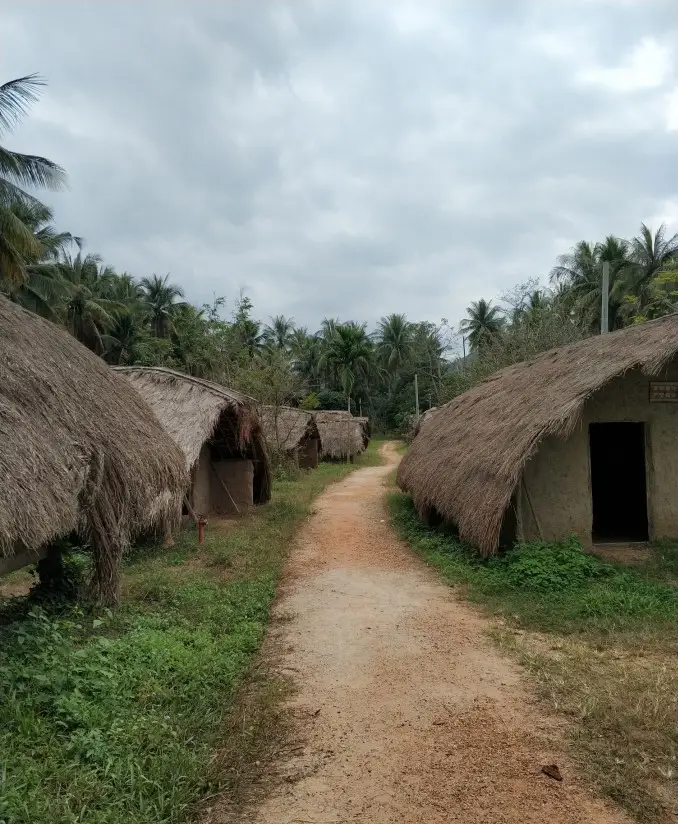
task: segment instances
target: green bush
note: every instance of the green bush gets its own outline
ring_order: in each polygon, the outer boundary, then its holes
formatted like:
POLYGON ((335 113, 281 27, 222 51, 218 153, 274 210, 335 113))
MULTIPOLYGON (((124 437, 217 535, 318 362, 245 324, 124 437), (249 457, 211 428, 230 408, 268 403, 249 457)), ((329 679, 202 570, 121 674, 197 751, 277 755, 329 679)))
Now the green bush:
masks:
POLYGON ((546 593, 559 593, 565 590, 579 588, 594 580, 614 574, 614 568, 585 553, 579 542, 574 537, 562 542, 537 541, 517 546, 494 564, 500 569, 505 583, 510 586, 546 593))

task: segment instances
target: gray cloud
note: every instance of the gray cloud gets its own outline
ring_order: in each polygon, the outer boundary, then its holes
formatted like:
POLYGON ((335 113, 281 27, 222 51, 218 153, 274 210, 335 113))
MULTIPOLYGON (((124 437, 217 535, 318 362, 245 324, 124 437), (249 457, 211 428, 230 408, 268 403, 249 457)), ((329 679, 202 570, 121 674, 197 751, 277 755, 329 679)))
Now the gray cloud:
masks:
POLYGON ((43 153, 65 165, 71 175, 71 192, 51 197, 60 225, 83 236, 116 267, 140 275, 170 271, 197 303, 222 294, 232 303, 241 287, 247 288, 261 317, 281 311, 314 328, 325 314, 373 321, 388 311, 405 311, 413 318, 458 320, 471 299, 494 296, 519 280, 547 274, 556 256, 582 237, 633 233, 641 220, 677 212, 676 132, 667 130, 668 94, 678 87, 678 11, 673 0, 626 2, 578 0, 563 7, 524 0, 349 2, 184 3, 159 1, 138 3, 1 4, 0 71, 3 79, 39 70, 50 82, 44 98, 12 140, 16 148, 43 153))

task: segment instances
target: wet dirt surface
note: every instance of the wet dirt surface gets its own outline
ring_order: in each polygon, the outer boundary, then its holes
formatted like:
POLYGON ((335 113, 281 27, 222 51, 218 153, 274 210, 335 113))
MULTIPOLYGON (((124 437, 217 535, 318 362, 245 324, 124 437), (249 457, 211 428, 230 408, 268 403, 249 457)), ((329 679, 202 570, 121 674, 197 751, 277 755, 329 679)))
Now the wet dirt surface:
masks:
POLYGON ((276 766, 269 795, 245 820, 262 824, 422 823, 519 824, 620 824, 629 820, 596 797, 574 777, 561 748, 561 731, 554 721, 543 716, 522 685, 519 669, 493 649, 485 634, 490 622, 464 603, 393 534, 384 509, 384 480, 400 460, 394 445, 388 443, 381 449, 387 465, 359 470, 324 492, 317 500, 314 513, 300 533, 287 570, 271 633, 281 674, 292 677, 296 692, 285 710, 293 717, 298 745, 276 766), (561 783, 541 773, 542 765, 557 764, 564 778, 561 783))

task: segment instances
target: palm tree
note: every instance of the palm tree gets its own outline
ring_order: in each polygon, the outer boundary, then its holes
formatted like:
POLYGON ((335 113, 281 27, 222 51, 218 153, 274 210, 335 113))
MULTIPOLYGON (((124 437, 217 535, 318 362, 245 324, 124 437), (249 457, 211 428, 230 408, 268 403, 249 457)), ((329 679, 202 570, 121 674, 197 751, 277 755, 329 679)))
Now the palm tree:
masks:
POLYGON ((283 315, 278 315, 270 318, 271 323, 265 327, 263 332, 264 340, 268 346, 282 350, 289 349, 292 341, 292 337, 294 330, 294 320, 283 315))
POLYGON ((321 354, 319 366, 327 370, 330 375, 338 380, 346 396, 350 409, 350 400, 357 381, 361 380, 366 381, 369 377, 373 362, 373 346, 366 332, 366 323, 349 322, 344 324, 337 325, 332 336, 326 343, 321 354))
POLYGON ((629 265, 629 247, 627 241, 609 235, 604 241, 594 244, 581 240, 570 252, 559 257, 557 266, 551 271, 551 280, 561 287, 560 297, 572 310, 578 318, 580 325, 589 332, 594 334, 600 330, 602 298, 603 270, 603 263, 607 262, 610 268, 609 277, 608 320, 610 330, 621 328, 624 324, 623 317, 623 292, 629 265))
POLYGON ((140 282, 143 303, 148 313, 155 336, 159 338, 165 338, 171 330, 173 317, 176 312, 185 302, 176 300, 185 296, 181 287, 169 283, 169 273, 163 277, 154 274, 149 278, 143 278, 140 282))
POLYGON ((295 328, 292 334, 290 346, 292 357, 292 364, 295 372, 313 386, 317 383, 319 376, 319 368, 322 344, 322 340, 319 334, 309 334, 306 327, 295 328))
MULTIPOLYGON (((63 169, 46 158, 14 152, 0 145, 0 280, 6 284, 19 285, 26 276, 25 259, 39 259, 43 251, 38 240, 13 207, 18 203, 28 206, 41 205, 35 197, 27 192, 25 186, 57 190, 66 186, 66 175, 63 169)), ((0 86, 0 138, 13 129, 26 114, 30 105, 38 100, 39 92, 45 81, 37 75, 33 74, 10 81, 0 86)))
POLYGON ((97 354, 103 354, 105 349, 104 336, 107 330, 112 327, 116 318, 125 308, 123 304, 105 297, 109 292, 111 280, 117 276, 111 267, 102 267, 100 256, 93 254, 82 255, 80 251, 74 258, 67 254, 62 255, 57 265, 60 279, 64 294, 61 312, 63 321, 73 336, 97 354))
POLYGON ((376 333, 378 357, 385 369, 392 375, 408 361, 412 354, 413 332, 411 324, 407 320, 405 314, 392 313, 386 317, 382 317, 378 324, 376 333))
POLYGON ((637 309, 641 312, 658 299, 657 290, 652 288, 662 275, 674 277, 678 264, 678 233, 666 238, 666 225, 662 224, 654 235, 648 226, 643 223, 637 236, 630 241, 630 263, 626 269, 626 287, 636 298, 637 309))
POLYGON ((496 306, 492 306, 491 302, 481 298, 477 301, 473 301, 467 309, 468 317, 463 320, 460 325, 460 331, 468 337, 471 350, 478 351, 498 337, 501 333, 505 321, 501 316, 502 310, 496 306))
POLYGON ((321 324, 320 335, 328 343, 334 336, 337 329, 341 324, 339 320, 335 318, 324 318, 321 324))
POLYGON ((104 356, 106 361, 114 365, 128 365, 134 363, 142 332, 138 319, 134 314, 125 311, 115 315, 111 326, 106 333, 104 338, 105 348, 104 356))
POLYGON ((63 295, 64 291, 56 264, 60 255, 66 252, 74 244, 80 248, 83 240, 67 232, 58 232, 52 224, 53 214, 49 207, 36 201, 29 202, 17 201, 8 208, 30 230, 37 243, 36 254, 25 255, 23 260, 24 270, 24 277, 22 281, 3 284, 10 299, 30 310, 47 317, 54 317, 60 299, 63 295))

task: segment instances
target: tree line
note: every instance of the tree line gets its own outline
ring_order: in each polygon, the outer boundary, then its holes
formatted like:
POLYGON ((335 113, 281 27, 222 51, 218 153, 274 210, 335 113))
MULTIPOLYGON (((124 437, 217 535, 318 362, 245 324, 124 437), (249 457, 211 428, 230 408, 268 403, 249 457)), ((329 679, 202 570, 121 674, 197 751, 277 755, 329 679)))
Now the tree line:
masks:
POLYGON ((468 306, 467 316, 455 331, 446 322, 411 321, 398 312, 382 318, 373 331, 362 322, 325 318, 316 331, 296 325, 292 319, 279 314, 262 323, 247 295, 238 295, 228 315, 224 297, 197 308, 186 300, 182 287, 166 274, 137 277, 117 270, 94 253, 85 252, 82 237, 56 228, 52 211, 28 190, 65 188, 66 171, 46 158, 18 153, 4 147, 4 138, 27 113, 45 83, 39 76, 31 75, 0 85, 0 290, 13 301, 65 327, 77 339, 112 365, 168 366, 245 391, 265 403, 302 405, 307 408, 347 408, 374 417, 376 425, 389 430, 405 428, 414 411, 414 380, 417 375, 421 409, 441 404, 498 368, 556 346, 596 333, 599 329, 603 262, 610 263, 610 329, 615 329, 675 311, 678 298, 678 235, 670 236, 664 225, 655 232, 643 224, 637 237, 627 240, 611 236, 598 243, 581 242, 557 261, 545 289, 536 277, 491 301, 481 299, 468 306), (451 355, 461 342, 462 356, 451 355))

